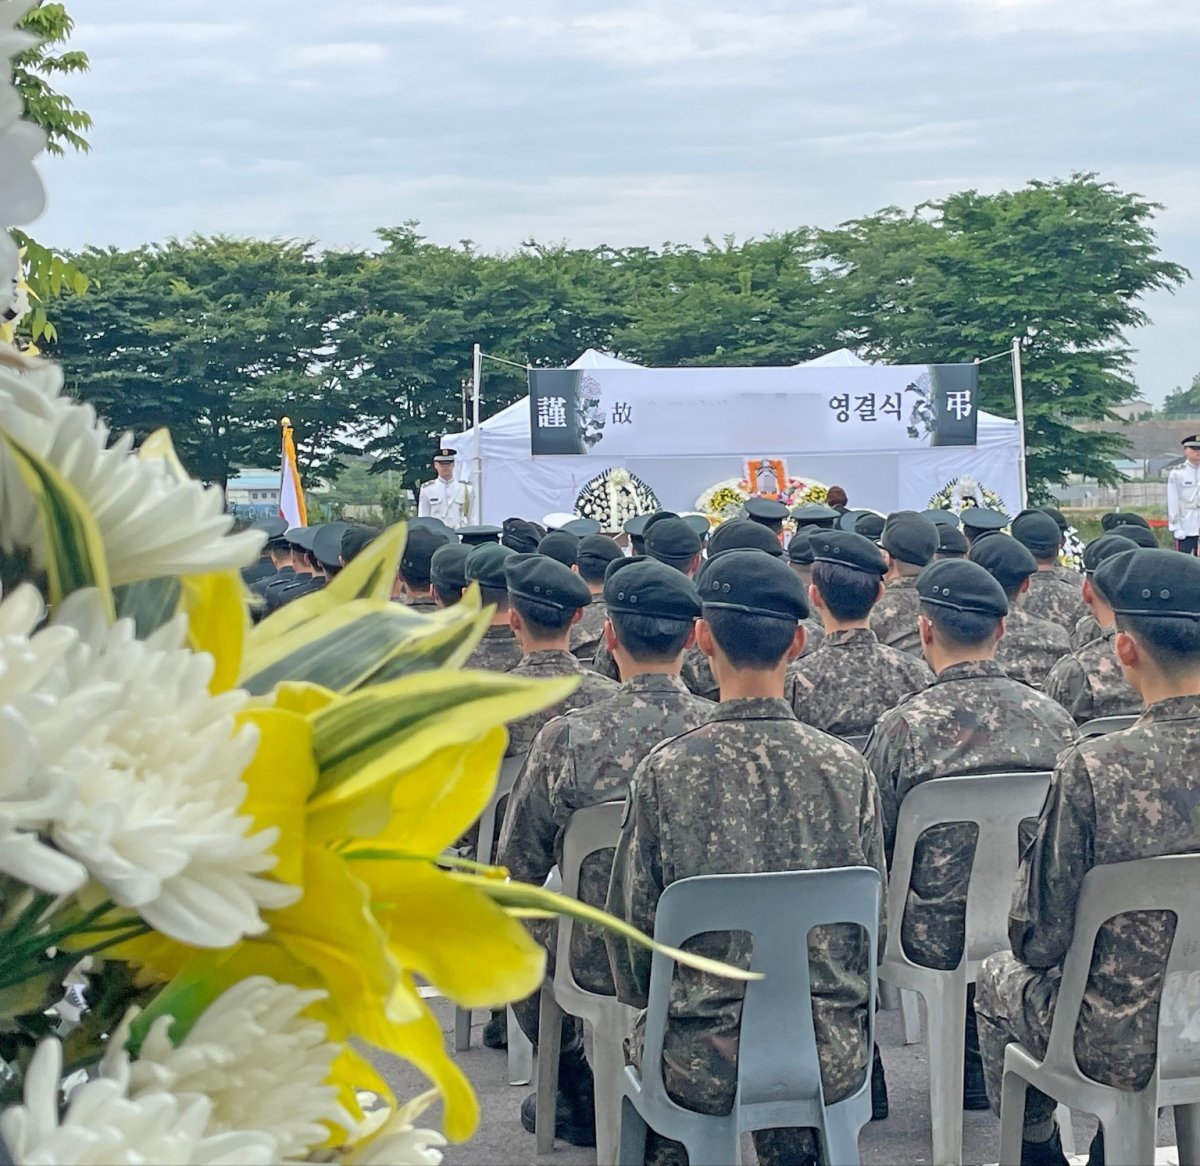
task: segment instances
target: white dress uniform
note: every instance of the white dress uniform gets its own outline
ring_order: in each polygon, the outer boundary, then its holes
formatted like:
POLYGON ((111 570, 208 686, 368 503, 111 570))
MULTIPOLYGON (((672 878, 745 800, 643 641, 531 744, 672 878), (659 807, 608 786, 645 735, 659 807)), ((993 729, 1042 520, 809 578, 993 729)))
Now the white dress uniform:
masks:
POLYGON ((1169 472, 1167 483, 1167 509, 1169 526, 1175 538, 1180 541, 1200 535, 1200 467, 1186 463, 1169 472))
POLYGON ((439 477, 425 483, 420 487, 418 502, 418 516, 438 518, 453 530, 467 524, 469 520, 470 496, 468 484, 457 479, 444 480, 439 477))

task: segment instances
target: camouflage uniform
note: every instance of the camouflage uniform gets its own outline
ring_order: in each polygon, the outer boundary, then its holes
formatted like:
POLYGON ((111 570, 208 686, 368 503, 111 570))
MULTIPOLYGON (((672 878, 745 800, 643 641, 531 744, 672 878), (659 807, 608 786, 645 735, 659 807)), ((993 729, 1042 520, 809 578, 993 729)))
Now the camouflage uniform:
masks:
MULTIPOLYGON (((1075 724, 1054 701, 1007 676, 995 661, 962 662, 944 669, 929 688, 911 697, 881 719, 864 752, 879 782, 889 856, 894 842, 899 806, 906 794, 918 784, 940 777, 989 772, 1052 770, 1058 754, 1075 739, 1075 724)), ((912 880, 900 934, 907 954, 922 965, 945 970, 957 967, 962 952, 966 894, 976 841, 976 827, 966 823, 948 823, 923 832, 914 852, 912 880)))
POLYGON ((601 595, 594 595, 592 603, 583 609, 580 620, 570 628, 570 652, 585 663, 591 663, 603 636, 603 628, 608 616, 607 605, 601 595))
POLYGON ((1079 619, 1071 633, 1071 646, 1076 651, 1101 636, 1103 631, 1094 616, 1090 612, 1079 619))
MULTIPOLYGON (((1063 756, 1039 819, 1036 838, 1023 857, 1009 922, 1010 951, 988 957, 980 970, 977 991, 978 1023, 989 1097, 997 1107, 1005 1044, 1018 1038, 1037 1055, 1045 1054, 1063 960, 1073 936, 1075 910, 1084 876, 1094 866, 1157 856, 1200 851, 1196 822, 1200 785, 1195 759, 1200 740, 1200 696, 1185 696, 1155 702, 1130 730, 1085 740, 1063 756)), ((1112 919, 1099 930, 1091 960, 1091 973, 1073 1045, 1081 1071, 1099 1082, 1122 1089, 1141 1089, 1150 1080, 1156 1061, 1158 1015, 1164 965, 1174 931, 1173 919, 1139 911, 1112 919)), ((1037 1090, 1028 1090, 1025 1113, 1030 1123, 1050 1118, 1055 1103, 1037 1090)))
POLYGON ((578 676, 581 682, 574 691, 557 704, 509 723, 508 728, 510 738, 505 756, 513 756, 528 752, 539 730, 554 717, 614 695, 619 689, 618 685, 588 669, 567 651, 556 649, 534 651, 523 656, 519 663, 510 670, 511 674, 539 678, 570 676, 578 676))
POLYGON ((871 611, 870 626, 882 644, 918 657, 922 655, 918 625, 919 601, 915 576, 898 578, 887 583, 882 597, 871 611))
POLYGON ((1115 627, 1110 627, 1097 638, 1058 662, 1045 680, 1043 689, 1047 695, 1062 705, 1080 725, 1096 717, 1136 714, 1142 713, 1143 702, 1125 678, 1114 652, 1115 627))
POLYGON ((1006 630, 998 645, 995 658, 1010 677, 1036 688, 1040 687, 1050 671, 1059 660, 1069 654, 1071 648, 1069 634, 1059 625, 1032 615, 1018 605, 1013 605, 1006 619, 1006 630))
POLYGON ((1088 614, 1088 609, 1082 597, 1081 583, 1078 579, 1074 584, 1066 583, 1051 572, 1039 570, 1030 577, 1029 588, 1021 597, 1019 602, 1026 612, 1038 618, 1046 619, 1064 628, 1069 634, 1082 616, 1088 614))
MULTIPOLYGON (((707 724, 659 745, 640 765, 633 779, 608 896, 609 911, 652 933, 658 899, 671 882, 694 875, 871 865, 884 872, 882 823, 875 781, 857 751, 799 722, 782 699, 738 699, 719 704, 707 724)), ((736 1087, 736 1038, 740 1020, 741 984, 677 967, 671 990, 671 1017, 664 1045, 663 1070, 667 1092, 681 1104, 705 1113, 728 1113, 736 1087)), ((861 1084, 871 1062, 867 1039, 867 953, 854 929, 839 926, 815 932, 809 941, 813 1012, 826 1098, 844 1098, 861 1084)), ((651 962, 649 951, 605 934, 619 998, 637 1007, 646 1007, 651 962)), ((794 1162, 816 1149, 812 1131, 774 1130, 755 1134, 760 1163, 794 1162)), ((687 943, 689 949, 745 966, 749 955, 744 938, 714 932, 687 943)), ((648 1160, 682 1161, 682 1147, 656 1136, 648 1143, 648 1160)), ((641 1019, 627 1042, 627 1056, 639 1063, 643 1039, 641 1019)))
POLYGON ((934 678, 926 664, 901 651, 880 644, 874 632, 866 627, 829 633, 818 651, 790 665, 784 694, 800 721, 837 736, 865 735, 871 731, 882 714, 913 693, 924 689, 934 678))
MULTIPOLYGON (((633 676, 615 695, 549 721, 537 736, 511 796, 501 835, 498 861, 517 879, 540 886, 561 855, 563 833, 574 810, 625 797, 635 768, 658 742, 704 723, 717 706, 689 693, 678 678, 656 674, 633 676)), ((602 935, 592 927, 576 927, 571 961, 577 981, 587 990, 612 995, 614 987, 602 935)), ((612 851, 591 855, 580 870, 580 900, 602 908, 605 902, 612 862, 612 851)), ((519 1022, 531 1039, 537 1040, 538 993, 513 1006, 519 1022)), ((548 976, 553 974, 555 928, 551 921, 531 921, 530 930, 549 950, 548 976)))
POLYGON ((432 595, 405 600, 405 604, 410 610, 424 614, 432 614, 438 610, 437 604, 432 595))
POLYGON ((521 647, 510 627, 505 624, 489 627, 464 665, 465 668, 502 672, 509 672, 521 661, 522 655, 521 647))
POLYGON ((1063 582, 1076 589, 1080 589, 1082 584, 1083 576, 1080 572, 1072 568, 1059 563, 1054 566, 1049 573, 1063 582))

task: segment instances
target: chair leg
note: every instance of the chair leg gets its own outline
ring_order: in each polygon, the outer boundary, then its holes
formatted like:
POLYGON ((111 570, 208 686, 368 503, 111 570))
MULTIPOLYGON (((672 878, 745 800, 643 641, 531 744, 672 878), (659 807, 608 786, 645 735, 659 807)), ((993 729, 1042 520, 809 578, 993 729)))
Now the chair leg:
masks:
POLYGON ((894 985, 886 981, 880 980, 878 986, 879 1005, 881 1010, 888 1011, 900 1009, 900 990, 894 985))
POLYGON ((999 1166, 1020 1166, 1021 1148, 1024 1125, 1025 1098, 1028 1086, 1026 1081, 1017 1074, 1006 1071, 1002 1078, 1001 1097, 999 1166))
POLYGON ((1072 1113, 1071 1109, 1063 1104, 1059 1104, 1056 1109, 1056 1119, 1060 1134, 1060 1139, 1064 1154, 1069 1158, 1075 1154, 1075 1144, 1072 1113))
POLYGON ((509 1084, 517 1086, 530 1084, 533 1076, 533 1046, 520 1027, 511 1008, 506 1009, 508 1048, 507 1056, 509 1084))
POLYGON ((539 1013, 537 1088, 536 1149, 539 1156, 553 1152, 554 1142, 562 1027, 562 1016, 549 983, 544 983, 540 994, 539 1013))
POLYGON ((900 988, 899 993, 904 1044, 909 1045, 919 1043, 921 1039, 920 1009, 919 994, 914 991, 900 988))
POLYGON ((618 1161, 619 1166, 644 1166, 647 1135, 647 1126, 632 1100, 623 1094, 620 1099, 619 1122, 618 1161))
POLYGON ((964 1040, 965 995, 960 984, 957 992, 953 983, 945 982, 937 985, 926 997, 933 1161, 938 1166, 960 1166, 962 1159, 964 1040))
POLYGON ((454 1026, 454 1047, 456 1052, 466 1051, 470 1046, 470 1031, 472 1018, 471 1009, 456 1008, 454 1026))
POLYGON ((1200 1104, 1174 1106, 1174 1120, 1179 1166, 1200 1166, 1200 1104))
POLYGON ((1154 1162, 1157 1119, 1157 1110, 1152 1096, 1147 1104, 1139 1101, 1132 1104, 1119 1105, 1117 1117, 1109 1123, 1101 1122, 1104 1133, 1105 1161, 1116 1166, 1121 1166, 1125 1164, 1150 1163, 1154 1162))
MULTIPOLYGON (((824 1115, 823 1154, 821 1160, 839 1166, 860 1166, 861 1161, 858 1140, 861 1133, 861 1124, 854 1118, 854 1106, 839 1103, 825 1109, 824 1115)), ((869 1118, 869 1110, 864 1110, 865 1116, 869 1118)))
POLYGON ((597 1166, 614 1166, 617 1160, 620 1124, 621 1079, 624 1067, 623 1034, 617 1031, 603 1031, 599 1026, 592 1026, 593 1067, 597 1145, 597 1166))

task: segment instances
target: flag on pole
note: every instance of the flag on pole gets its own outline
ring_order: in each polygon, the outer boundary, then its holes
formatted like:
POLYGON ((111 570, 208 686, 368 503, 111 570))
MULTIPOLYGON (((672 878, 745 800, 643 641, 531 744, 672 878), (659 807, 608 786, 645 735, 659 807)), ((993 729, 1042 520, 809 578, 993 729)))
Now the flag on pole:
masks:
POLYGON ((289 528, 307 526, 307 516, 304 495, 299 475, 292 427, 289 418, 285 417, 281 420, 282 432, 282 461, 279 509, 280 515, 287 523, 289 528))

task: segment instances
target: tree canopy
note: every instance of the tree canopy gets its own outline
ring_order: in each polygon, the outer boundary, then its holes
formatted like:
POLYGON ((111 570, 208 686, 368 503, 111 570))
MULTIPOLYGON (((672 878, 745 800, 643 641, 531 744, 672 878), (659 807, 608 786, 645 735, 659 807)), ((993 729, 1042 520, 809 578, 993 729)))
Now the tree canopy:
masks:
POLYGON ((1200 417, 1200 372, 1193 376, 1191 383, 1187 388, 1179 387, 1166 396, 1163 406, 1163 416, 1169 419, 1191 419, 1200 417))

